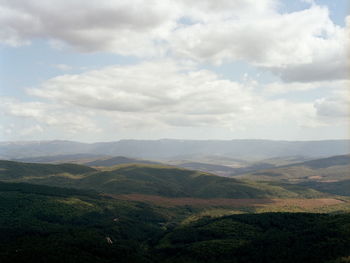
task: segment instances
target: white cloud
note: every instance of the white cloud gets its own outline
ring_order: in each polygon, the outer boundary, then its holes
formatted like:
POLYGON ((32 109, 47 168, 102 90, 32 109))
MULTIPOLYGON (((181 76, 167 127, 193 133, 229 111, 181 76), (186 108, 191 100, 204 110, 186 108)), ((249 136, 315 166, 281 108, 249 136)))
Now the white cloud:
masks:
POLYGON ((40 126, 40 133, 47 127, 56 127, 63 133, 95 132, 99 131, 99 127, 96 127, 89 113, 70 108, 68 109, 62 105, 39 102, 22 102, 7 98, 0 98, 2 114, 5 116, 19 118, 24 120, 29 119, 33 121, 27 131, 29 132, 33 131, 33 126, 38 132, 40 126))
POLYGON ((186 57, 202 62, 220 63, 235 60, 242 60, 257 66, 266 68, 279 75, 286 81, 307 81, 337 79, 347 78, 348 61, 346 57, 346 49, 349 43, 349 37, 345 29, 335 25, 330 19, 327 8, 314 5, 308 9, 297 12, 284 14, 272 13, 268 16, 248 19, 240 18, 224 19, 206 23, 197 23, 190 26, 183 26, 175 31, 170 40, 171 49, 177 56, 186 57))
POLYGON ((279 94, 285 94, 291 92, 300 92, 301 95, 303 92, 313 90, 325 90, 332 93, 336 94, 340 91, 344 94, 343 90, 350 86, 350 80, 338 80, 336 81, 332 81, 298 82, 289 82, 285 83, 280 81, 278 82, 274 82, 263 85, 263 93, 267 96, 279 94))
POLYGON ((350 85, 350 81, 348 81, 343 83, 343 86, 339 87, 339 88, 334 90, 330 96, 319 99, 314 103, 314 106, 317 111, 317 115, 323 120, 328 122, 330 121, 349 120, 350 112, 350 93, 349 89, 350 85))
POLYGON ((213 72, 206 70, 199 70, 167 60, 142 63, 131 66, 113 66, 74 75, 63 75, 44 82, 40 88, 30 89, 29 94, 72 107, 86 108, 113 120, 121 126, 130 127, 137 125, 146 126, 203 126, 207 127, 212 126, 231 128, 240 127, 240 129, 254 126, 260 123, 279 123, 287 119, 291 122, 295 121, 300 122, 306 121, 316 113, 312 103, 306 104, 291 103, 285 100, 267 100, 256 93, 256 83, 251 86, 249 82, 242 84, 221 78, 213 72))
POLYGON ((125 55, 151 55, 158 53, 154 46, 154 42, 165 38, 170 31, 175 25, 176 8, 172 11, 172 1, 159 1, 151 0, 146 2, 141 0, 123 1, 101 1, 93 0, 88 2, 83 0, 67 1, 48 0, 44 2, 40 0, 15 0, 11 1, 1 0, 0 21, 2 28, 0 32, 0 39, 5 43, 16 46, 29 43, 34 38, 47 38, 57 42, 63 42, 82 52, 109 51, 125 55))
MULTIPOLYGON (((3 115, 23 123, 20 130, 34 131, 32 127, 42 127, 42 131, 36 130, 44 135, 49 133, 72 139, 70 135, 88 134, 91 141, 97 138, 114 138, 119 135, 129 138, 134 136, 144 138, 153 134, 164 137, 163 132, 190 130, 192 135, 201 130, 201 136, 211 136, 209 131, 215 130, 227 135, 232 132, 248 136, 259 133, 258 129, 267 129, 265 133, 275 139, 274 131, 288 130, 289 134, 298 129, 312 129, 334 125, 346 125, 346 118, 339 117, 343 108, 339 107, 338 103, 346 104, 339 99, 344 98, 346 82, 338 83, 331 88, 335 90, 331 96, 315 101, 301 102, 293 102, 286 99, 274 99, 268 95, 275 93, 257 92, 264 89, 259 83, 248 81, 242 84, 225 79, 208 70, 201 70, 187 64, 179 64, 170 60, 163 60, 143 63, 130 66, 111 66, 78 74, 66 74, 44 81, 40 87, 29 89, 29 93, 44 102, 24 102, 3 98, 1 105, 3 115)), ((287 88, 293 88, 294 84, 288 84, 287 88)), ((16 127, 10 130, 19 130, 17 121, 16 127)), ((307 84, 299 83, 302 87, 307 84)))
POLYGON ((241 0, 237 1, 221 0, 217 1, 205 0, 158 1, 154 0, 146 1, 137 0, 123 1, 82 1, 49 0, 44 2, 39 0, 0 0, 0 22, 2 26, 0 32, 0 41, 15 46, 29 43, 32 39, 39 38, 49 39, 54 47, 70 46, 81 52, 94 52, 105 51, 125 55, 133 55, 143 57, 165 57, 169 55, 193 60, 200 63, 211 63, 218 64, 228 61, 245 61, 255 66, 267 68, 288 82, 299 81, 304 82, 348 78, 347 70, 349 63, 346 53, 346 48, 349 44, 349 30, 334 24, 330 18, 327 7, 311 4, 308 9, 291 13, 279 13, 278 7, 283 2, 275 0, 241 0))
MULTIPOLYGON (((232 130, 255 130, 260 127, 329 126, 335 121, 344 123, 347 113, 348 98, 342 90, 349 87, 349 55, 346 49, 349 45, 350 16, 347 17, 347 27, 340 27, 331 21, 327 7, 317 5, 314 1, 305 1, 311 4, 306 10, 289 13, 280 13, 279 7, 284 1, 272 0, 178 0, 146 1, 138 0, 120 1, 46 0, 0 0, 0 42, 13 46, 29 45, 34 39, 46 39, 53 48, 65 49, 72 48, 78 52, 108 52, 129 56, 138 56, 149 61, 129 66, 111 66, 78 74, 65 74, 45 81, 39 86, 29 90, 29 95, 39 98, 41 102, 22 102, 12 99, 4 99, 1 107, 5 115, 15 119, 28 120, 27 134, 43 132, 53 127, 63 133, 104 132, 111 134, 119 129, 142 130, 154 130, 168 127, 205 127, 226 128, 232 130), (263 85, 248 78, 248 72, 241 83, 228 80, 211 71, 200 69, 207 63, 217 64, 238 61, 269 71, 280 77, 280 81, 263 85), (287 92, 296 91, 303 92, 314 89, 334 90, 330 96, 324 94, 316 101, 309 99, 302 103, 289 101, 287 92), (277 94, 286 99, 272 99, 277 94)), ((67 71, 72 68, 65 64, 55 64, 56 69, 67 71)))

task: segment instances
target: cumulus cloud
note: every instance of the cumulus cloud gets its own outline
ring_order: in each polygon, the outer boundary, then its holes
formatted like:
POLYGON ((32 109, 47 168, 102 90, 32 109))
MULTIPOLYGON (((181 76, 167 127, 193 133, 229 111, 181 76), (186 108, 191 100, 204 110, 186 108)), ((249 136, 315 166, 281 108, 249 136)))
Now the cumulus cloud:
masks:
MULTIPOLYGON (((110 66, 77 74, 65 74, 47 80, 27 91, 34 101, 26 102, 6 98, 1 101, 2 113, 15 119, 32 121, 26 130, 27 134, 44 131, 50 126, 65 133, 98 132, 102 129, 113 132, 119 129, 154 129, 168 127, 210 127, 245 130, 254 129, 268 125, 275 127, 307 126, 312 127, 332 125, 334 119, 342 123, 346 119, 349 100, 343 88, 349 88, 349 55, 346 50, 349 45, 350 27, 350 15, 344 28, 334 24, 330 18, 328 8, 307 0, 309 7, 297 12, 280 12, 281 0, 177 0, 82 1, 54 0, 0 0, 0 42, 12 46, 30 45, 34 39, 46 39, 53 48, 71 48, 78 52, 107 52, 127 56, 137 56, 144 62, 127 66, 110 66), (266 70, 278 76, 273 83, 261 84, 247 78, 241 83, 226 79, 211 71, 203 69, 209 63, 216 65, 233 61, 248 64, 262 73, 266 70), (302 92, 317 89, 328 90, 321 96, 301 102, 288 100, 287 92, 302 92)), ((65 64, 50 64, 60 70, 69 72, 71 67, 65 64)))
POLYGON ((85 1, 81 0, 69 1, 63 1, 51 0, 47 1, 33 0, 26 1, 20 0, 9 1, 1 0, 0 19, 2 26, 0 33, 0 38, 3 42, 15 46, 28 43, 35 38, 45 38, 65 43, 83 52, 110 51, 125 55, 150 55, 156 52, 153 42, 164 39, 174 25, 175 10, 170 12, 172 5, 170 1, 143 1, 139 0, 125 1, 85 1))
POLYGON ((320 116, 325 117, 337 118, 341 117, 346 118, 349 116, 349 108, 350 100, 347 98, 343 98, 329 97, 331 98, 318 99, 314 106, 317 110, 317 114, 320 116))
POLYGON ((176 1, 166 0, 158 1, 154 0, 148 1, 135 0, 125 1, 81 1, 49 0, 44 2, 39 0, 0 0, 0 22, 2 26, 0 30, 0 41, 14 46, 29 44, 32 39, 39 38, 49 39, 53 46, 70 46, 81 52, 94 52, 105 51, 125 55, 131 55, 143 57, 159 57, 170 56, 191 59, 199 63, 211 63, 218 64, 228 61, 245 61, 253 65, 270 70, 287 82, 299 81, 304 82, 348 78, 347 69, 349 62, 345 51, 349 43, 349 22, 346 29, 336 25, 330 19, 327 7, 312 4, 305 10, 289 13, 280 13, 278 8, 282 3, 276 0, 240 0, 236 1, 222 0, 217 1, 205 0, 176 1))
POLYGON ((63 75, 44 82, 40 88, 27 90, 31 94, 53 102, 97 111, 101 114, 115 120, 125 126, 132 126, 135 121, 146 125, 184 126, 217 126, 230 128, 239 127, 247 127, 261 123, 270 123, 279 122, 287 118, 295 120, 300 117, 304 120, 312 117, 315 111, 312 104, 300 104, 291 103, 285 100, 268 100, 256 94, 254 85, 242 84, 221 78, 216 74, 210 71, 193 68, 187 64, 179 64, 173 61, 166 60, 141 63, 133 66, 112 66, 101 69, 74 75, 63 75), (294 112, 288 111, 293 106, 294 112))
POLYGON ((319 99, 313 104, 317 112, 317 114, 321 119, 329 121, 330 120, 338 121, 341 120, 348 120, 350 113, 350 93, 349 89, 350 85, 350 81, 346 81, 338 89, 334 90, 330 96, 319 99))
POLYGON ((286 99, 268 97, 265 92, 256 92, 262 89, 261 84, 254 82, 240 83, 225 79, 213 72, 199 69, 190 64, 184 63, 180 64, 171 60, 162 60, 127 66, 111 66, 78 74, 66 74, 44 81, 40 87, 28 89, 30 95, 37 97, 37 102, 26 102, 5 98, 1 102, 2 114, 11 118, 30 122, 20 130, 31 132, 35 130, 45 135, 48 129, 53 128, 63 134, 103 134, 104 137, 122 133, 125 137, 129 134, 148 134, 152 131, 158 134, 161 131, 183 129, 213 129, 252 134, 263 127, 267 127, 272 131, 276 129, 295 129, 303 127, 314 128, 335 124, 332 116, 337 115, 337 123, 345 123, 345 118, 338 117, 345 112, 338 104, 345 93, 344 89, 345 83, 339 83, 333 88, 338 91, 329 96, 315 101, 304 102, 290 101, 286 99), (335 102, 331 97, 338 97, 335 102))
POLYGON ((43 132, 44 129, 42 125, 49 127, 54 127, 59 128, 62 132, 66 133, 95 132, 99 130, 95 125, 88 113, 77 110, 65 108, 63 105, 39 102, 23 102, 8 98, 0 98, 2 114, 8 116, 23 119, 23 120, 28 119, 33 120, 35 124, 29 127, 27 131, 23 131, 24 133, 28 132, 37 131, 43 132))
POLYGON ((219 64, 226 61, 243 60, 256 66, 268 69, 280 76, 285 81, 311 81, 320 80, 343 79, 348 77, 347 71, 349 64, 347 57, 346 49, 349 45, 349 37, 347 30, 336 25, 330 20, 327 8, 314 5, 308 9, 297 12, 284 14, 274 13, 254 19, 235 18, 204 23, 197 23, 190 26, 184 26, 175 31, 170 40, 171 49, 177 56, 188 57, 201 62, 209 61, 219 64))

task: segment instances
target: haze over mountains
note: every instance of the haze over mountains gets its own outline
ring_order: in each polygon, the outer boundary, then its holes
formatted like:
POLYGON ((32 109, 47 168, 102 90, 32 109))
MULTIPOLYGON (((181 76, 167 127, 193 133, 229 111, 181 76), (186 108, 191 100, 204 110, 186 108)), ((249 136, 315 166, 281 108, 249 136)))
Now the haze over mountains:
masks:
POLYGON ((165 160, 198 159, 209 155, 223 157, 228 157, 242 159, 264 159, 278 157, 283 157, 298 156, 312 158, 326 157, 336 155, 350 154, 350 140, 299 141, 246 140, 185 140, 163 139, 161 140, 122 140, 114 142, 83 143, 79 142, 57 140, 53 141, 4 142, 0 143, 0 158, 5 159, 9 159, 55 155, 64 155, 85 154, 85 158, 89 155, 125 156, 129 157, 160 160, 165 160))

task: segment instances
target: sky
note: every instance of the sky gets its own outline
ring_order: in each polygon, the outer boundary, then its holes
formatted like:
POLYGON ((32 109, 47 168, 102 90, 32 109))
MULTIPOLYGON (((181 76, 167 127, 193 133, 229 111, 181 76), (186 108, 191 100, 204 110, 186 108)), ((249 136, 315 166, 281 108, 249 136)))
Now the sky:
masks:
POLYGON ((348 0, 158 0, 0 0, 0 141, 47 140, 72 140, 88 142, 128 139, 248 139, 303 140, 349 139, 350 135, 350 42, 350 20, 348 0))

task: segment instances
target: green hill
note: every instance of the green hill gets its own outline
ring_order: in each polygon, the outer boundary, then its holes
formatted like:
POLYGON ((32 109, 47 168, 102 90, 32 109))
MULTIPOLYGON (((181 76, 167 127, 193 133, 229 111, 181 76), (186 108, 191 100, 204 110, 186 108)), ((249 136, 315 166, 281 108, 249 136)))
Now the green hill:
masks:
POLYGON ((66 164, 46 164, 32 163, 28 163, 9 161, 0 160, 0 180, 10 180, 27 178, 34 177, 42 177, 60 174, 80 175, 96 171, 96 170, 90 167, 81 165, 68 163, 66 164))
POLYGON ((326 195, 320 192, 301 186, 299 187, 266 183, 263 182, 259 183, 228 178, 221 177, 201 172, 176 168, 171 166, 151 165, 142 164, 122 165, 100 171, 85 166, 68 164, 57 165, 41 164, 32 164, 13 162, 0 162, 0 179, 15 182, 23 182, 55 186, 85 189, 92 189, 100 192, 114 194, 130 194, 134 193, 172 197, 222 198, 297 198, 304 197, 308 198, 319 197, 323 197, 326 195), (30 168, 27 173, 28 166, 30 168))
POLYGON ((283 197, 319 197, 324 195, 320 193, 306 188, 294 189, 288 189, 288 187, 283 187, 266 183, 257 183, 228 178, 221 177, 196 171, 156 165, 127 165, 118 167, 113 170, 95 173, 83 178, 79 180, 79 187, 87 189, 92 188, 102 192, 117 194, 139 193, 143 194, 158 195, 169 197, 186 197, 209 198, 260 198, 283 197))
POLYGON ((301 186, 312 188, 318 191, 322 191, 323 192, 332 194, 337 195, 350 196, 350 180, 341 180, 343 181, 327 182, 308 182, 300 183, 301 186))
POLYGON ((307 161, 302 163, 304 166, 317 169, 330 167, 333 166, 346 165, 350 165, 350 155, 340 155, 338 156, 334 156, 326 158, 319 159, 307 161))

